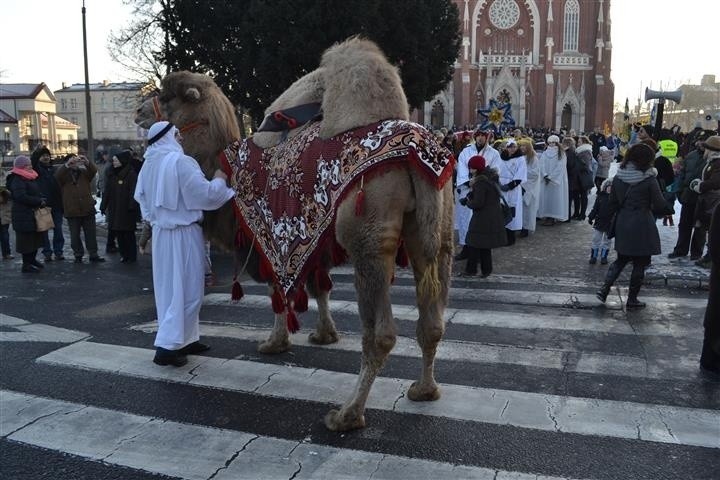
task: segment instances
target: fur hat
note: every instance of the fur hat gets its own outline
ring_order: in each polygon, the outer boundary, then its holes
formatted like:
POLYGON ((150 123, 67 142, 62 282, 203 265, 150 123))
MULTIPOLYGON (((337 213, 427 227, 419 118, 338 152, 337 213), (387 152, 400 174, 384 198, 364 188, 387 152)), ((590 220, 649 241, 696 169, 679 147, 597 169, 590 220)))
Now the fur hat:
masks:
POLYGON ((24 155, 19 155, 14 159, 13 166, 15 168, 21 168, 21 169, 31 165, 31 159, 28 157, 24 155))
POLYGON ((708 150, 717 151, 715 152, 720 151, 720 135, 716 135, 709 137, 704 143, 706 149, 708 150))
POLYGON ((486 166, 486 161, 483 156, 479 155, 475 155, 469 159, 468 163, 468 167, 475 170, 480 171, 484 170, 486 166))
POLYGON ((38 157, 39 157, 46 154, 49 156, 51 156, 51 152, 50 151, 46 146, 43 146, 37 149, 37 153, 38 157))
POLYGON ((650 136, 652 137, 654 135, 655 129, 652 125, 648 124, 646 124, 639 127, 641 128, 650 136))
POLYGON ((123 166, 128 164, 132 159, 132 154, 130 150, 125 150, 118 152, 113 156, 117 157, 120 162, 123 166))
POLYGON ((547 143, 549 144, 554 142, 555 143, 560 143, 560 140, 558 136, 556 135, 550 135, 547 139, 547 143))

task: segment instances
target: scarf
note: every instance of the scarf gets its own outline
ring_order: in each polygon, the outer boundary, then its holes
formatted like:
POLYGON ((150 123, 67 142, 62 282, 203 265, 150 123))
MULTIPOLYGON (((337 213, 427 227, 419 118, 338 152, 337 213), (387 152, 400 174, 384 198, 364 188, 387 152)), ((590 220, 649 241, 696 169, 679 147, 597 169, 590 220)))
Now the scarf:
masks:
POLYGON ((634 185, 650 177, 655 177, 658 171, 654 168, 650 168, 644 171, 639 171, 633 163, 628 163, 625 167, 618 169, 616 176, 624 182, 631 185, 634 185))
POLYGON ((14 167, 11 171, 11 173, 13 173, 28 180, 34 180, 38 178, 38 173, 34 170, 28 170, 24 168, 20 168, 14 167))
MULTIPOLYGON (((151 187, 154 191, 150 200, 153 206, 173 210, 177 209, 179 193, 179 182, 177 168, 177 162, 184 154, 182 147, 177 141, 175 137, 177 130, 173 125, 169 131, 151 145, 148 148, 144 156, 145 162, 144 168, 157 173, 155 177, 159 181, 151 187)), ((168 123, 163 121, 155 123, 161 128, 168 123)))

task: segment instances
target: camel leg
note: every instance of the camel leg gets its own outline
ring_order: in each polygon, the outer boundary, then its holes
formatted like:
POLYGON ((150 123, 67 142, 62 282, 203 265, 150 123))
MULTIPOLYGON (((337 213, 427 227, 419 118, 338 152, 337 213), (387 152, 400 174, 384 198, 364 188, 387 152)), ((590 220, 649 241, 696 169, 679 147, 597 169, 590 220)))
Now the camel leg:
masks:
POLYGON ((327 428, 333 431, 345 431, 365 427, 364 411, 367 399, 373 383, 395 343, 397 333, 392 314, 389 289, 394 255, 379 259, 369 259, 365 257, 363 261, 355 264, 355 281, 358 294, 358 307, 363 326, 362 354, 360 370, 355 388, 351 396, 339 410, 331 410, 325 417, 324 421, 327 428))
POLYGON ((308 337, 310 342, 316 344, 323 345, 335 343, 339 340, 339 338, 334 321, 331 315, 329 304, 329 292, 326 291, 310 292, 316 300, 318 307, 318 319, 315 332, 311 332, 308 337))
MULTIPOLYGON (((267 340, 261 342, 258 346, 258 352, 266 354, 274 354, 286 352, 290 349, 291 344, 287 328, 286 313, 279 314, 275 314, 273 328, 267 340)), ((272 289, 270 291, 272 294, 272 289)))
MULTIPOLYGON (((416 337, 422 352, 422 367, 420 379, 412 384, 408 391, 408 399, 415 401, 432 401, 440 398, 440 390, 434 378, 434 363, 438 344, 443 336, 445 328, 444 313, 448 301, 452 262, 453 235, 452 224, 452 210, 443 209, 444 214, 441 223, 442 228, 440 234, 440 251, 436 258, 430 260, 423 249, 422 239, 427 238, 430 232, 422 232, 422 227, 414 220, 406 221, 403 230, 403 236, 406 248, 413 267, 417 291, 417 302, 419 313, 416 329, 416 337), (419 288, 421 278, 427 273, 432 261, 437 261, 437 277, 440 288, 435 297, 419 288)), ((443 192, 444 201, 452 202, 452 197, 443 192)))
POLYGON ((321 290, 316 283, 314 275, 311 275, 307 283, 307 289, 310 296, 316 299, 318 307, 318 319, 315 332, 311 332, 308 338, 311 343, 322 345, 336 343, 339 338, 331 313, 329 303, 330 292, 321 290))

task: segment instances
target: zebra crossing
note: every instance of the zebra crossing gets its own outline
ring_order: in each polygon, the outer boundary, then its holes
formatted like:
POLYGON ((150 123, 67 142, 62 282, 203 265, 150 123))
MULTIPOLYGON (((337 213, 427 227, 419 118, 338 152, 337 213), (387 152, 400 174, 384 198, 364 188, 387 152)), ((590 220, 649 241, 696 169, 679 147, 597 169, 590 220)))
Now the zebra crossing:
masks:
POLYGON ((263 286, 249 286, 240 303, 232 303, 226 293, 207 293, 201 315, 202 337, 213 346, 208 356, 190 356, 188 364, 180 368, 159 367, 150 362, 155 328, 151 312, 109 330, 72 330, 0 313, 0 347, 28 360, 27 370, 48 382, 31 388, 8 373, 20 359, 0 368, 0 444, 65 454, 68 462, 86 462, 123 473, 107 478, 145 478, 226 479, 446 478, 459 479, 714 479, 720 464, 720 382, 701 376, 697 370, 705 298, 682 296, 669 298, 665 289, 648 290, 643 298, 650 304, 646 312, 625 312, 622 308, 625 291, 618 288, 606 308, 597 308, 592 286, 562 276, 539 284, 533 278, 507 277, 453 281, 446 317, 446 335, 437 352, 436 375, 443 396, 436 402, 411 402, 405 394, 419 372, 421 354, 414 337, 416 314, 411 274, 399 273, 392 291, 393 311, 398 327, 398 341, 368 400, 366 429, 336 434, 323 429, 322 415, 345 400, 355 383, 361 351, 361 336, 351 270, 341 269, 332 276, 335 283, 330 307, 342 338, 334 345, 316 346, 307 341, 316 308, 312 299, 301 332, 292 336, 292 351, 268 357, 256 352, 257 342, 266 339, 273 318, 263 286))

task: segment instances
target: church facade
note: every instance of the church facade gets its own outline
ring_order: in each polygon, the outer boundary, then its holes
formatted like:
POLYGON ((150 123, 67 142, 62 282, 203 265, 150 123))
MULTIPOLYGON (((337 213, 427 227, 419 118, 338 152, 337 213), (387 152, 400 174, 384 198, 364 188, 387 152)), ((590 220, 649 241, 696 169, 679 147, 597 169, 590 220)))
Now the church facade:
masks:
POLYGON ((610 0, 454 0, 460 12, 462 43, 453 78, 447 88, 424 106, 424 111, 418 112, 422 122, 434 127, 475 126, 499 115, 497 107, 518 126, 591 132, 596 128, 605 129, 612 125, 614 86, 610 76, 612 46, 610 39, 610 0))

